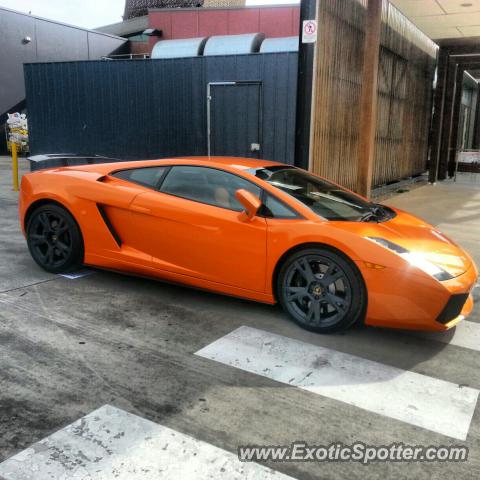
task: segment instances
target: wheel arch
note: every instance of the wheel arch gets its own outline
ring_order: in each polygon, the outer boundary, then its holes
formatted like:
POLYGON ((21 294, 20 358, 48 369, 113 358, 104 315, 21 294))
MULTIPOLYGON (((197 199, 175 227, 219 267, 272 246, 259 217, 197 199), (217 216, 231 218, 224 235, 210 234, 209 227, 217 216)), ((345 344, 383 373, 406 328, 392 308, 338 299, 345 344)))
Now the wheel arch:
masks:
POLYGON ((340 256, 350 263, 355 271, 356 271, 364 286, 366 295, 366 300, 368 303, 368 292, 365 280, 355 261, 350 258, 347 254, 338 248, 329 244, 320 242, 305 242, 293 246, 284 252, 278 260, 273 271, 272 280, 272 290, 275 301, 278 302, 277 280, 281 269, 286 260, 292 255, 301 250, 312 248, 320 248, 328 250, 340 256))
POLYGON ((28 223, 34 211, 40 207, 46 205, 55 205, 67 211, 77 226, 80 234, 81 245, 82 251, 82 259, 84 259, 85 253, 85 244, 84 237, 81 226, 73 213, 69 207, 63 203, 55 199, 49 198, 40 198, 30 204, 27 209, 25 213, 24 220, 24 230, 26 235, 27 232, 28 223))
POLYGON ((68 212, 74 219, 81 232, 80 226, 72 212, 68 207, 68 206, 61 202, 56 199, 50 198, 41 198, 36 200, 30 204, 25 212, 23 224, 25 231, 26 231, 31 216, 36 209, 44 205, 53 204, 62 208, 68 211, 68 212))
POLYGON ((25 235, 29 235, 27 230, 30 219, 35 211, 39 208, 45 205, 54 205, 64 210, 71 216, 77 227, 80 237, 80 252, 79 257, 83 263, 85 259, 85 241, 83 237, 82 229, 75 216, 67 205, 52 198, 40 198, 30 204, 25 212, 24 225, 25 235))

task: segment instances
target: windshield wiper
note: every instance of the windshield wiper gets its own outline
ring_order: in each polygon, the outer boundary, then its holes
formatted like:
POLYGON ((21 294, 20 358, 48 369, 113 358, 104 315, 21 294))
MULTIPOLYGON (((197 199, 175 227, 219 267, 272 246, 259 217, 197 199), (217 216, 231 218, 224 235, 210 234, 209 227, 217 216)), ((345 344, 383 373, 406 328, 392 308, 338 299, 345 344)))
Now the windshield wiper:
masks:
POLYGON ((364 214, 360 217, 358 221, 363 222, 367 222, 374 221, 378 222, 388 217, 386 209, 382 205, 378 204, 374 204, 370 207, 369 211, 364 214))

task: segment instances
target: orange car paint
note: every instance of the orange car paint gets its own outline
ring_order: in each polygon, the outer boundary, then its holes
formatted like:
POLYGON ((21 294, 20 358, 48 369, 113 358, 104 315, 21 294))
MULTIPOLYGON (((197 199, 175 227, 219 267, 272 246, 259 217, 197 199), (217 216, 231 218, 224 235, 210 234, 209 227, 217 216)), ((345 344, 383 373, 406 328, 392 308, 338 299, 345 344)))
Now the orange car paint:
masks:
POLYGON ((473 305, 471 295, 459 317, 444 325, 435 320, 453 293, 468 293, 475 284, 478 272, 469 255, 429 224, 399 209, 395 218, 385 223, 330 221, 322 219, 307 207, 280 190, 248 173, 247 169, 279 163, 252 159, 221 157, 190 157, 189 158, 113 163, 41 170, 24 176, 22 180, 19 208, 22 227, 25 232, 25 217, 30 207, 38 201, 49 199, 60 203, 72 213, 82 232, 85 250, 84 263, 89 265, 153 277, 271 304, 275 303, 274 280, 278 265, 287 252, 306 244, 326 244, 341 251, 355 262, 366 284, 368 295, 366 324, 400 328, 435 330, 446 330, 470 313, 473 305), (250 220, 242 213, 173 196, 111 176, 112 172, 128 168, 158 165, 198 165, 218 168, 246 178, 291 206, 302 217, 296 219, 254 218, 250 220), (415 252, 420 252, 456 277, 441 283, 392 252, 365 238, 367 236, 382 237, 415 252), (120 247, 106 226, 97 205, 101 206, 123 242, 120 247))

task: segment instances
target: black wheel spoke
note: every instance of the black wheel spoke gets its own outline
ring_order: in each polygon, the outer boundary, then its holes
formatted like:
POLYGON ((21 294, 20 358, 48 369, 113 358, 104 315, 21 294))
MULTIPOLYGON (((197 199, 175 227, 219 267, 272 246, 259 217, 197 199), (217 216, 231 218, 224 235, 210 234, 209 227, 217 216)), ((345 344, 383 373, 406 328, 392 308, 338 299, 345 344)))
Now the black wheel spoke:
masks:
POLYGON ((44 254, 42 251, 38 250, 37 253, 43 263, 46 263, 47 257, 47 253, 45 252, 44 254))
POLYGON ((323 278, 327 278, 327 277, 331 276, 335 268, 335 264, 334 264, 331 262, 329 262, 326 270, 323 274, 323 278))
POLYGON ((68 230, 68 226, 66 224, 64 219, 61 219, 59 223, 56 226, 54 230, 57 236, 59 236, 66 232, 68 230))
POLYGON ((71 248, 67 245, 64 243, 60 241, 57 241, 56 244, 57 248, 64 254, 69 254, 71 250, 71 248))
POLYGON ((321 319, 320 303, 316 301, 311 301, 307 312, 307 321, 310 322, 315 323, 319 323, 321 319))
POLYGON ((43 226, 44 232, 46 231, 50 231, 51 229, 51 227, 49 219, 46 213, 44 212, 42 212, 38 217, 39 220, 42 226, 43 226))
POLYGON ((49 245, 46 255, 46 262, 48 265, 52 265, 54 260, 54 251, 53 247, 49 245))
POLYGON ((307 258, 300 258, 295 264, 298 271, 303 277, 307 282, 312 282, 315 278, 309 262, 307 258))
POLYGON ((347 306, 347 302, 341 297, 337 295, 335 295, 331 293, 326 293, 325 296, 325 301, 331 305, 337 310, 340 308, 343 310, 345 310, 347 306))
POLYGON ((326 286, 328 286, 335 282, 344 277, 344 273, 340 271, 338 271, 336 272, 331 274, 327 276, 327 275, 322 279, 323 281, 322 283, 326 286))
POLYGON ((288 309, 299 322, 311 328, 331 328, 343 321, 346 315, 350 315, 352 298, 351 283, 347 274, 339 263, 333 260, 328 255, 324 255, 320 254, 307 254, 298 258, 292 262, 285 274, 283 287, 283 297, 288 309))
POLYGON ((302 300, 304 298, 309 296, 308 288, 306 287, 287 287, 286 292, 288 301, 302 300))
POLYGON ((47 269, 61 269, 64 265, 68 265, 71 261, 74 250, 74 239, 72 227, 67 217, 56 209, 43 209, 34 215, 28 228, 27 237, 32 254, 39 264, 47 269))
POLYGON ((47 243, 47 239, 45 235, 37 234, 32 234, 30 237, 32 241, 33 245, 38 246, 38 245, 42 245, 47 243))

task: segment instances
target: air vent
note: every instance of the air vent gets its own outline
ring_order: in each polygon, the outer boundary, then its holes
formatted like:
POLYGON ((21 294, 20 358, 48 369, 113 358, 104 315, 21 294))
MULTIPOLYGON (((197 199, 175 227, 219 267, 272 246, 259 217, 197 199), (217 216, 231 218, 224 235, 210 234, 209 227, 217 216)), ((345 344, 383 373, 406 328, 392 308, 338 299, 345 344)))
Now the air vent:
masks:
POLYGON ((113 238, 118 246, 121 247, 122 243, 122 241, 120 237, 114 228, 108 217, 104 207, 102 205, 98 204, 97 203, 97 207, 100 214, 106 226, 110 232, 113 238))
POLYGON ((452 295, 444 308, 438 317, 437 320, 439 323, 446 324, 454 319, 459 316, 462 310, 464 305, 468 298, 468 293, 463 294, 458 294, 452 295))

